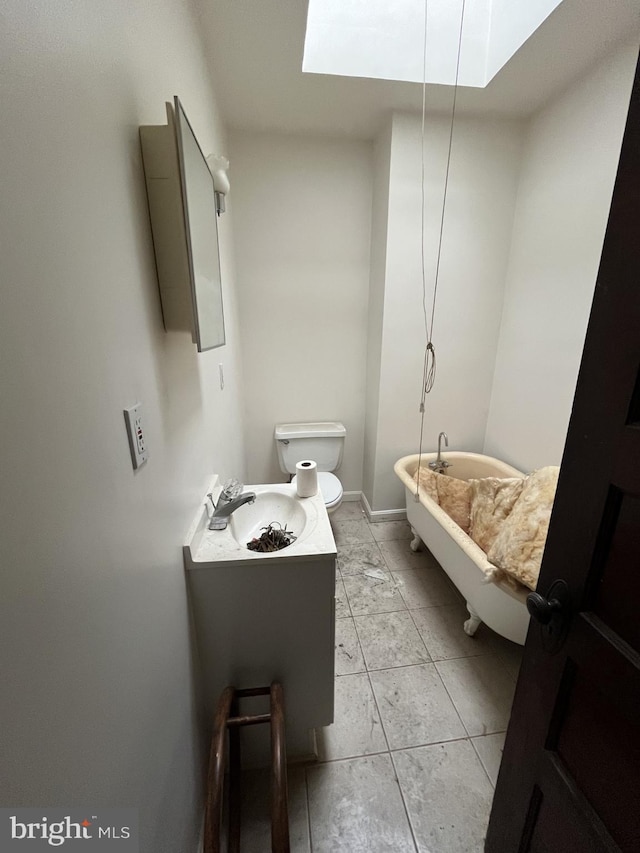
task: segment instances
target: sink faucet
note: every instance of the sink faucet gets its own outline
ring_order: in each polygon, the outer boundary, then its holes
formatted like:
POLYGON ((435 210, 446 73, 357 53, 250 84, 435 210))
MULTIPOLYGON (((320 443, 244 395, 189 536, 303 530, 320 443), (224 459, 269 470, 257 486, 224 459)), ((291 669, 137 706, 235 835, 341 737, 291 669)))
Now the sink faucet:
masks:
POLYGON ((445 442, 445 446, 448 447, 448 438, 445 432, 440 432, 438 438, 438 451, 436 460, 429 463, 429 467, 433 470, 439 473, 443 473, 452 464, 447 461, 441 459, 441 444, 443 437, 445 442))
MULTIPOLYGON (((227 500, 221 495, 213 511, 208 528, 210 530, 224 530, 228 523, 229 518, 238 508, 247 503, 252 504, 256 498, 255 492, 247 492, 231 500, 227 500)), ((211 494, 208 497, 213 501, 211 494)))

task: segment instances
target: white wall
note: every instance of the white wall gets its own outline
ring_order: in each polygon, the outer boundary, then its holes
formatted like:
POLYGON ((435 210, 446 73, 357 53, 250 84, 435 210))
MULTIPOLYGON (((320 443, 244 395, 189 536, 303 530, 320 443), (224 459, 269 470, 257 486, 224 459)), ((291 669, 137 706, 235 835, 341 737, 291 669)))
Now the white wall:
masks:
POLYGON ((515 217, 503 315, 484 450, 524 470, 560 463, 561 459, 604 236, 638 50, 636 43, 616 51, 576 84, 537 114, 528 127, 515 217))
POLYGON ((183 0, 30 3, 12 0, 3 4, 0 36, 3 120, 0 125, 2 270, 0 439, 2 450, 0 644, 2 680, 0 719, 3 746, 0 800, 4 806, 74 805, 139 807, 143 852, 195 850, 200 824, 203 758, 181 550, 184 534, 201 498, 210 472, 243 473, 237 333, 229 218, 220 221, 228 347, 199 356, 188 335, 164 334, 161 318, 138 137, 138 124, 165 121, 164 102, 179 94, 205 150, 226 148, 198 37, 198 28, 183 0), (143 404, 151 458, 137 473, 132 470, 122 410, 138 400, 143 404), (226 388, 218 391, 218 361, 225 363, 226 388))
POLYGON ((231 202, 233 206, 239 303, 242 322, 243 373, 245 381, 245 434, 249 482, 280 482, 287 478, 278 467, 273 431, 276 422, 338 420, 345 424, 347 432, 343 462, 338 473, 345 490, 362 490, 362 475, 371 204, 371 144, 356 141, 234 132, 230 138, 231 202))
MULTIPOLYGON (((481 451, 484 438, 500 318, 521 146, 521 128, 519 123, 458 117, 455 125, 433 340, 437 356, 437 384, 427 399, 423 450, 434 450, 440 430, 448 432, 451 448, 481 451)), ((404 506, 403 486, 393 472, 393 465, 400 456, 418 451, 420 432, 419 409, 425 339, 421 270, 421 122, 418 116, 398 114, 393 119, 379 397, 373 488, 365 493, 372 510, 386 510, 404 506)), ((428 116, 425 137, 425 239, 427 282, 427 312, 430 317, 450 124, 448 117, 428 116)))
POLYGON ((367 344, 366 400, 365 419, 363 469, 363 492, 369 496, 373 493, 379 409, 381 359, 386 271, 390 187, 389 183, 392 133, 392 123, 390 118, 387 125, 379 134, 374 145, 370 267, 367 344))

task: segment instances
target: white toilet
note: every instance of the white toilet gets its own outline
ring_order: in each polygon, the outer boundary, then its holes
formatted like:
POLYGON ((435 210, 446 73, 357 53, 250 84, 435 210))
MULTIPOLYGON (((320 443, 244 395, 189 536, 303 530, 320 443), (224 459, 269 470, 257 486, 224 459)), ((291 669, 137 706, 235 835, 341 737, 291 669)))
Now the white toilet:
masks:
MULTIPOLYGON (((314 423, 288 423, 275 425, 275 435, 279 464, 283 473, 296 474, 296 464, 303 460, 313 460, 317 463, 319 489, 322 494, 328 514, 334 512, 343 500, 343 488, 341 482, 332 472, 338 468, 341 463, 346 432, 344 425, 338 422, 319 422, 314 423)), ((295 486, 296 476, 291 480, 295 486)))

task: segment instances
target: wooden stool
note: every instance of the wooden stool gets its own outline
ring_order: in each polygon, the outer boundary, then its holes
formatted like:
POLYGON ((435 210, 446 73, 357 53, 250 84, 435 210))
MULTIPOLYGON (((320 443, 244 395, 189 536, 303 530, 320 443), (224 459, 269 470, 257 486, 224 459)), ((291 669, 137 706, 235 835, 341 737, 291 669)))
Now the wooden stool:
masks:
POLYGON ((231 686, 226 687, 221 695, 215 715, 208 771, 204 837, 204 853, 221 853, 220 835, 222 826, 223 796, 226 756, 226 731, 229 730, 229 824, 228 853, 240 853, 241 797, 241 769, 240 726, 270 723, 271 735, 271 823, 272 853, 290 853, 289 837, 286 756, 284 717, 284 695, 281 683, 273 682, 270 687, 251 688, 238 690, 231 686), (270 695, 270 712, 266 714, 239 716, 239 698, 270 695))

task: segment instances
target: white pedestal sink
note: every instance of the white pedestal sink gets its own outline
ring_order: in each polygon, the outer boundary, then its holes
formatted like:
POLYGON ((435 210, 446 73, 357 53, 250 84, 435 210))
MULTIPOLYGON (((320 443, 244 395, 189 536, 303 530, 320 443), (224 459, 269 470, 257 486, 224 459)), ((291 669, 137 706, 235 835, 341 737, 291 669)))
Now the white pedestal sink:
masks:
MULTIPOLYGON (((291 484, 248 485, 244 490, 256 492, 256 501, 236 509, 224 531, 207 530, 212 504, 205 499, 189 531, 184 548, 185 567, 203 677, 207 719, 211 722, 220 693, 228 684, 240 688, 268 685, 274 679, 284 684, 288 756, 311 757, 315 751, 312 729, 332 723, 334 698, 335 582, 336 547, 322 495, 300 499, 291 484), (285 526, 297 536, 296 542, 281 550, 265 554, 247 549, 247 543, 273 521, 285 526)), ((247 765, 268 764, 268 730, 261 726, 242 729, 243 747, 247 765)), ((245 700, 244 709, 257 710, 262 699, 245 700)), ((213 485, 214 499, 220 489, 213 485)))

